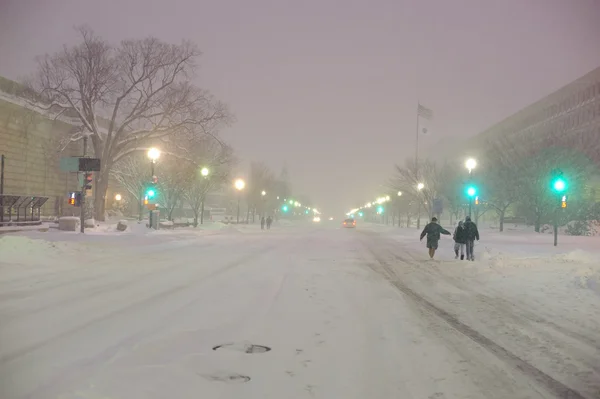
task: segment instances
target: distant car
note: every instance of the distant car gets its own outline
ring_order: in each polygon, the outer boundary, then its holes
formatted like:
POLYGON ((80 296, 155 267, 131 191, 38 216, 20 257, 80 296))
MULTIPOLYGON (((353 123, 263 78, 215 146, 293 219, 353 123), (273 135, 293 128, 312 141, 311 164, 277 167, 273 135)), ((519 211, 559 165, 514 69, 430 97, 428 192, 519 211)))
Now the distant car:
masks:
POLYGON ((345 220, 344 219, 343 226, 346 228, 355 228, 356 226, 356 221, 353 219, 350 218, 345 220))

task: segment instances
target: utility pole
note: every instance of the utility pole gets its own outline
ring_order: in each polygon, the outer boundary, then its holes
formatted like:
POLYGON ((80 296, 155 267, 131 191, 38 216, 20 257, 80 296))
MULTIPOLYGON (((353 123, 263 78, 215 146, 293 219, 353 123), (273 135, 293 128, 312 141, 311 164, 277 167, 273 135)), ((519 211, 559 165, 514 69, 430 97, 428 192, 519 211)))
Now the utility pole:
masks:
MULTIPOLYGON (((85 194, 87 181, 83 177, 80 197, 80 232, 83 233, 85 232, 85 225, 84 227, 85 219, 85 201, 86 203, 85 194)), ((82 157, 86 157, 87 144, 88 136, 84 134, 83 139, 83 152, 82 157)), ((86 173, 88 172, 84 172, 84 174, 86 173)), ((83 172, 78 172, 81 173, 83 172)))
POLYGON ((0 222, 4 222, 4 196, 3 198, 4 190, 4 178, 5 160, 5 156, 1 154, 0 159, 0 222))

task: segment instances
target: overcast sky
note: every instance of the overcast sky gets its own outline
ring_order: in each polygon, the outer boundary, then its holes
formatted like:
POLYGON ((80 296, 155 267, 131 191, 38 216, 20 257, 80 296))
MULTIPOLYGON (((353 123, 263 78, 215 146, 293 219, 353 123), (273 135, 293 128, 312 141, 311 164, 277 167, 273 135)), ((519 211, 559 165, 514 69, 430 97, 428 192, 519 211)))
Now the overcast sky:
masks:
POLYGON ((152 35, 171 43, 190 38, 203 50, 198 84, 209 89, 220 99, 228 103, 238 119, 236 124, 222 133, 244 161, 263 160, 278 173, 286 161, 295 191, 305 193, 328 211, 344 211, 382 193, 379 187, 393 173, 393 165, 414 154, 415 118, 417 100, 434 111, 435 120, 424 146, 443 138, 471 136, 600 65, 600 0, 213 0, 0 0, 0 75, 16 80, 34 68, 34 55, 57 51, 62 45, 75 43, 74 25, 87 24, 110 42, 152 35))

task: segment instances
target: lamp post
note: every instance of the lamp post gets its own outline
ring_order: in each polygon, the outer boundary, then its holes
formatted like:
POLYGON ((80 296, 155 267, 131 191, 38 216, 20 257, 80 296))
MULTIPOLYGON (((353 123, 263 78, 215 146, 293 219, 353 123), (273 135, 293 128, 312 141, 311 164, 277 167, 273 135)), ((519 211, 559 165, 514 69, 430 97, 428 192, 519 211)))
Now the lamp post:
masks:
MULTIPOLYGON (((156 148, 153 147, 148 150, 147 155, 148 157, 151 161, 151 181, 154 182, 155 180, 155 165, 157 160, 160 156, 160 150, 156 148)), ((153 210, 149 210, 149 228, 152 228, 153 222, 153 215, 154 211, 153 210)), ((143 197, 141 200, 143 201, 143 197)))
POLYGON ((400 197, 402 196, 402 192, 400 191, 399 190, 397 194, 398 200, 398 227, 401 227, 401 204, 400 197))
POLYGON ((468 158, 465 163, 465 167, 467 168, 469 175, 469 186, 468 190, 469 190, 467 193, 469 197, 469 217, 471 217, 472 213, 472 201, 473 197, 475 194, 475 189, 471 186, 472 180, 472 171, 476 168, 477 164, 476 160, 473 158, 468 158))
MULTIPOLYGON (((203 224, 204 216, 205 197, 207 193, 203 190, 201 201, 201 209, 200 220, 200 224, 203 224)), ((205 179, 207 179, 210 173, 210 171, 207 167, 203 167, 200 172, 201 176, 205 179)))
POLYGON ((246 185, 244 180, 242 179, 237 179, 234 184, 235 188, 238 192, 237 211, 237 224, 239 224, 240 212, 240 207, 241 193, 245 186, 246 185))
POLYGON ((420 193, 424 188, 425 187, 424 183, 418 183, 417 186, 418 193, 419 197, 417 203, 418 201, 418 205, 417 224, 417 229, 420 229, 421 203, 420 193))

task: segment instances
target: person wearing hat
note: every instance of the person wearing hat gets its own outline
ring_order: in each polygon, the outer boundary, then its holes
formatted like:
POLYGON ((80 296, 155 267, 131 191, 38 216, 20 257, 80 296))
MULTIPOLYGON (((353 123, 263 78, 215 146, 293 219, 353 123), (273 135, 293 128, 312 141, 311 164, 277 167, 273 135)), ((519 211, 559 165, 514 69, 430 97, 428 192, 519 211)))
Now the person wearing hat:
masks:
POLYGON ((474 261, 474 240, 479 241, 480 236, 478 230, 477 225, 472 221, 470 216, 467 216, 463 226, 465 231, 466 245, 466 250, 467 260, 474 261))
POLYGON ((427 247, 429 250, 429 255, 432 260, 438 247, 438 243, 442 234, 447 235, 451 235, 451 233, 440 226, 437 222, 437 218, 433 217, 430 223, 426 225, 420 236, 420 241, 427 235, 427 247))

